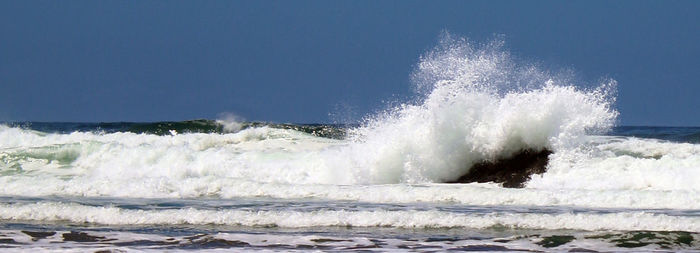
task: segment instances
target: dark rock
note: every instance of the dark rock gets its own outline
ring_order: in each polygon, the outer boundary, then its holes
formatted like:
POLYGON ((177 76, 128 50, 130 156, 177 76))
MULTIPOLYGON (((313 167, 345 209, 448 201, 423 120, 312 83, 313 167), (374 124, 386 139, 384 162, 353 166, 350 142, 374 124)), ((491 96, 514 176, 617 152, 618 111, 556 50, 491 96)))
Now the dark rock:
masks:
POLYGON ((512 188, 522 188, 525 182, 529 180, 532 174, 541 174, 545 172, 549 157, 552 152, 548 149, 544 149, 539 151, 528 149, 519 152, 509 158, 503 158, 493 161, 486 161, 478 163, 471 167, 468 173, 453 181, 449 181, 446 183, 470 183, 477 182, 482 183, 489 182, 502 183, 503 187, 512 188))
POLYGON ((451 237, 429 237, 424 241, 427 242, 442 242, 453 241, 457 241, 458 239, 451 237))
POLYGON ((73 231, 71 232, 62 234, 63 240, 64 241, 85 242, 98 242, 108 240, 104 237, 98 236, 93 236, 83 232, 77 232, 73 231))
POLYGON ((0 238, 0 244, 16 244, 19 243, 14 240, 9 238, 8 238, 0 238))
POLYGON ((574 240, 575 238, 574 236, 564 235, 559 236, 555 235, 554 236, 544 237, 542 241, 537 243, 537 244, 547 248, 557 247, 568 243, 574 240))
POLYGON ((317 243, 335 242, 351 242, 351 240, 332 239, 328 238, 318 238, 316 239, 311 239, 310 241, 317 243))
POLYGON ((56 232, 52 231, 47 232, 39 231, 23 231, 25 230, 21 231, 21 232, 28 235, 32 237, 32 240, 37 240, 42 239, 47 237, 52 236, 56 234, 56 232))

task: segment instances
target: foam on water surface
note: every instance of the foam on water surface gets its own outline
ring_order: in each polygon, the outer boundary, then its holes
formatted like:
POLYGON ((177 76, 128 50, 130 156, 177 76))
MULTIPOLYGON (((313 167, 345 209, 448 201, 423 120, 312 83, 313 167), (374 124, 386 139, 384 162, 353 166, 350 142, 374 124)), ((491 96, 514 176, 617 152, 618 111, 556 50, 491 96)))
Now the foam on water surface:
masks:
POLYGON ((145 198, 164 197, 189 198, 198 197, 232 198, 245 197, 310 198, 372 202, 439 202, 496 205, 564 205, 595 207, 677 208, 699 209, 697 175, 700 164, 699 148, 696 144, 679 143, 624 137, 592 137, 575 148, 558 151, 551 156, 547 174, 534 176, 524 189, 506 189, 490 184, 447 185, 430 183, 410 184, 344 184, 328 182, 317 184, 346 174, 334 174, 329 170, 328 153, 340 152, 355 144, 348 141, 320 138, 290 130, 255 128, 232 134, 217 135, 205 134, 180 134, 176 136, 157 136, 126 133, 104 134, 82 133, 41 135, 13 128, 7 128, 0 133, 21 132, 30 143, 23 147, 3 148, 0 157, 5 164, 2 172, 0 194, 24 196, 100 196, 145 198))
POLYGON ((211 210, 188 207, 173 209, 140 209, 136 210, 107 206, 91 206, 73 203, 49 202, 17 203, 0 205, 0 219, 25 221, 87 223, 109 225, 233 225, 295 228, 318 227, 385 227, 408 228, 469 228, 480 229, 496 227, 527 229, 619 230, 700 231, 700 218, 696 216, 697 211, 691 215, 684 215, 635 211, 595 210, 562 211, 542 209, 500 209, 500 211, 486 212, 482 209, 456 208, 429 208, 407 209, 399 206, 386 208, 372 207, 358 209, 348 208, 335 209, 331 206, 324 208, 311 207, 299 210, 292 207, 284 209, 268 210, 211 210))
POLYGON ((294 131, 267 127, 242 129, 242 125, 232 120, 220 122, 221 128, 236 132, 227 134, 181 134, 173 129, 172 136, 116 132, 106 134, 83 132, 64 134, 49 134, 7 127, 0 129, 1 144, 7 167, 31 171, 43 161, 50 167, 69 168, 75 176, 90 175, 91 179, 128 180, 137 178, 170 180, 206 176, 247 179, 252 181, 300 184, 366 184, 433 183, 452 181, 464 174, 476 163, 510 156, 524 149, 540 150, 545 149, 562 152, 578 146, 587 133, 604 131, 613 125, 617 113, 613 108, 615 81, 606 81, 595 88, 577 88, 569 79, 549 74, 532 66, 519 66, 502 48, 502 41, 476 46, 466 40, 445 35, 440 45, 422 56, 413 78, 418 91, 416 102, 403 104, 367 118, 364 124, 349 130, 346 140, 336 141, 294 131))
POLYGON ((446 230, 424 233, 406 230, 384 229, 377 231, 319 230, 300 234, 295 231, 273 231, 262 229, 255 231, 192 231, 185 229, 173 229, 182 231, 166 233, 153 233, 157 228, 138 231, 103 231, 99 229, 72 231, 57 229, 39 231, 33 228, 26 230, 0 230, 0 246, 6 252, 21 252, 29 249, 38 251, 47 250, 62 252, 83 252, 87 250, 118 251, 190 251, 194 249, 212 250, 217 249, 244 251, 278 251, 291 252, 316 250, 329 251, 395 252, 455 251, 531 251, 535 252, 548 251, 588 252, 607 251, 624 252, 668 250, 682 250, 686 247, 697 245, 698 235, 694 233, 674 232, 612 232, 538 231, 521 231, 517 233, 477 230, 446 230))
MULTIPOLYGON (((402 238, 383 238, 381 246, 366 237, 343 233, 336 246, 323 248, 336 241, 294 243, 294 247, 261 248, 276 250, 297 250, 299 245, 311 245, 313 249, 350 249, 374 245, 376 249, 399 250, 410 245, 446 250, 461 246, 463 250, 541 250, 564 245, 562 249, 609 249, 633 244, 642 249, 683 249, 697 246, 683 242, 700 230, 700 145, 671 139, 639 138, 664 136, 664 132, 628 129, 617 136, 609 134, 618 114, 614 107, 616 81, 607 79, 595 85, 578 85, 575 78, 538 69, 534 65, 520 63, 503 50, 502 40, 480 45, 446 34, 438 46, 422 56, 412 77, 416 94, 413 100, 366 117, 361 124, 347 127, 239 122, 233 117, 218 121, 199 120, 182 122, 123 123, 75 124, 52 131, 49 123, 34 128, 20 124, 0 125, 0 220, 3 226, 45 224, 121 227, 193 226, 197 229, 207 226, 226 227, 302 229, 296 236, 317 228, 413 229, 427 233, 432 229, 461 229, 481 231, 504 229, 510 231, 547 231, 572 230, 576 232, 497 241, 492 237, 485 244, 462 238, 437 246, 426 240, 412 244, 402 238), (521 189, 508 189, 494 183, 443 184, 463 176, 476 163, 508 158, 524 150, 551 151, 545 173, 533 176, 521 189), (611 232, 599 238, 585 236, 603 231, 611 232)), ((63 234, 22 244, 29 235, 10 229, 0 237, 0 248, 49 247, 42 243, 63 234)), ((242 233, 208 235, 218 245, 236 245, 233 241, 246 242, 234 247, 256 249, 262 240, 278 240, 273 236, 242 240, 242 233)), ((170 248, 159 238, 153 249, 170 248)), ((680 139, 693 137, 695 132, 683 130, 680 139)), ((98 240, 108 249, 122 245, 98 240)), ((142 236, 135 234, 117 232, 116 237, 142 236)), ((136 243, 141 251, 153 248, 136 243)), ((161 236, 152 230, 147 236, 161 236)), ((186 249, 175 245, 172 250, 186 249)))

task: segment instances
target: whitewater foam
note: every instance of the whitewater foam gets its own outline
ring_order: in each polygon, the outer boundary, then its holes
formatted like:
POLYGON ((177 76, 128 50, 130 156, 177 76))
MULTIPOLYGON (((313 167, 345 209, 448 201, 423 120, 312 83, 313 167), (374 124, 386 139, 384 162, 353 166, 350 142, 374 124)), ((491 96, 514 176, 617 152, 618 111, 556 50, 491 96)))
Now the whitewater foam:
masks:
MULTIPOLYGON (((31 123, 0 126, 0 218, 10 232, 0 234, 0 247, 50 245, 63 237, 59 243, 73 243, 70 238, 83 235, 74 231, 39 240, 13 226, 52 225, 64 230, 75 226, 157 230, 161 227, 271 229, 289 228, 296 237, 314 229, 366 228, 378 234, 380 228, 420 231, 427 234, 440 230, 509 231, 514 239, 495 239, 483 246, 481 239, 459 241, 465 248, 455 248, 457 241, 442 244, 441 249, 546 249, 559 247, 556 240, 566 241, 559 249, 593 248, 614 250, 639 236, 654 237, 658 244, 631 242, 645 249, 694 247, 700 227, 700 145, 636 137, 628 132, 614 136, 604 136, 616 120, 617 111, 613 108, 616 82, 608 79, 593 88, 583 88, 574 81, 518 62, 503 50, 502 40, 479 46, 447 34, 438 47, 422 56, 412 77, 417 91, 416 99, 367 117, 359 126, 274 124, 244 121, 223 115, 219 121, 197 120, 180 122, 61 124, 52 132, 52 123, 42 123, 31 131, 31 123), (495 183, 443 184, 465 175, 474 164, 508 158, 525 150, 550 152, 545 173, 535 175, 519 189, 509 189, 495 183), (538 235, 541 231, 558 232, 569 229, 577 232, 553 238, 538 235), (536 237, 516 237, 514 232, 538 230, 536 237), (581 236, 580 231, 612 234, 581 236), (662 231, 653 235, 638 230, 662 231)), ((383 238, 382 245, 361 237, 346 247, 384 246, 393 244, 392 248, 433 246, 428 238, 423 241, 383 238)), ((279 248, 261 241, 273 240, 274 236, 246 242, 220 241, 226 235, 203 242, 279 248)), ((178 238, 183 250, 196 243, 198 236, 178 238)), ((295 246, 318 246, 329 241, 300 241, 295 246)), ((169 239, 157 238, 159 247, 169 247, 169 239)), ((683 134, 697 135, 695 130, 685 129, 683 134)), ((642 136, 663 136, 663 131, 642 136)), ((105 241, 105 247, 120 246, 105 241)))
POLYGON ((684 143, 673 143, 664 141, 632 138, 617 138, 608 138, 605 143, 593 146, 587 146, 583 145, 575 149, 563 150, 551 155, 548 173, 540 177, 534 177, 527 185, 533 188, 568 189, 621 190, 628 190, 635 189, 639 190, 696 191, 700 190, 699 180, 700 174, 700 145, 684 143))
POLYGON ((451 203, 477 205, 525 205, 634 208, 700 209, 697 169, 700 165, 699 145, 628 137, 588 137, 575 148, 559 150, 551 156, 548 173, 534 176, 524 189, 505 189, 492 184, 447 185, 430 183, 410 184, 342 184, 342 182, 356 182, 357 178, 343 179, 353 171, 333 174, 327 168, 349 168, 339 162, 348 161, 348 149, 370 157, 377 154, 353 148, 361 147, 360 142, 322 138, 288 129, 250 128, 231 134, 183 134, 171 136, 125 133, 92 133, 50 134, 5 127, 0 132, 3 137, 0 159, 2 163, 0 196, 72 196, 154 198, 235 198, 248 197, 301 198, 378 203, 451 203), (18 139, 22 139, 22 147, 9 146, 18 139))
POLYGON ((563 80, 557 80, 532 67, 521 69, 516 68, 513 60, 495 44, 490 44, 481 49, 476 48, 464 40, 455 40, 448 36, 439 47, 423 56, 416 73, 417 86, 425 93, 418 104, 404 104, 372 118, 364 126, 353 131, 352 143, 348 149, 350 167, 342 170, 354 172, 346 177, 355 179, 353 183, 412 183, 452 181, 465 174, 472 165, 481 161, 508 157, 521 150, 564 149, 573 145, 588 132, 603 131, 612 125, 617 114, 611 107, 615 81, 610 81, 593 90, 581 90, 563 80))
POLYGON ((487 228, 497 226, 513 228, 546 229, 609 230, 650 230, 673 231, 700 231, 700 217, 674 216, 642 212, 588 213, 498 213, 464 213, 429 210, 360 210, 356 211, 340 210, 321 210, 305 212, 297 211, 258 211, 228 210, 204 210, 191 208, 156 210, 131 210, 106 206, 98 207, 66 203, 35 203, 33 204, 0 204, 0 218, 18 221, 50 221, 115 225, 180 225, 184 224, 203 225, 229 225, 291 227, 291 228, 329 226, 423 228, 452 228, 456 227, 475 228, 487 228))
POLYGON ((24 172, 37 169, 62 168, 79 186, 97 181, 149 182, 161 181, 159 188, 200 177, 215 177, 295 184, 343 184, 435 183, 452 181, 465 174, 473 164, 483 161, 508 157, 524 149, 563 151, 577 145, 586 133, 605 130, 612 125, 617 114, 611 107, 615 82, 609 81, 594 89, 580 89, 570 84, 568 79, 557 78, 531 66, 521 67, 502 49, 502 40, 478 47, 466 41, 446 35, 440 45, 422 57, 413 79, 422 92, 417 103, 404 104, 367 119, 365 125, 350 130, 345 141, 333 141, 296 132, 264 127, 242 129, 241 123, 232 117, 218 121, 228 134, 187 134, 171 130, 172 136, 157 136, 148 134, 75 132, 68 134, 48 134, 7 127, 0 129, 1 145, 7 166, 24 172))
POLYGON ((696 168, 700 167, 699 145, 625 137, 586 137, 576 148, 560 149, 550 156, 549 172, 534 177, 523 189, 506 189, 490 184, 447 185, 430 183, 408 184, 357 184, 358 178, 342 178, 357 172, 330 173, 328 168, 352 168, 353 164, 342 164, 363 155, 376 158, 375 152, 361 150, 363 142, 322 138, 288 129, 250 128, 231 134, 182 134, 171 136, 125 133, 100 133, 78 132, 67 134, 49 134, 15 128, 4 127, 1 131, 0 158, 2 162, 0 196, 72 196, 154 198, 197 198, 202 197, 225 198, 260 197, 358 201, 374 203, 411 203, 422 202, 485 205, 543 205, 556 206, 700 209, 696 168), (22 140, 20 147, 11 147, 17 140, 22 140), (356 156, 348 155, 347 150, 357 152, 356 156))

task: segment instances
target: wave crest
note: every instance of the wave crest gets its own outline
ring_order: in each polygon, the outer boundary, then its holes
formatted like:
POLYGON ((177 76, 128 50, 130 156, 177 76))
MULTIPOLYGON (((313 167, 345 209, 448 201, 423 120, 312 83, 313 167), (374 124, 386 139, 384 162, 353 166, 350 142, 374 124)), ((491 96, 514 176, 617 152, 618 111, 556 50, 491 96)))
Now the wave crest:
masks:
POLYGON ((351 131, 355 143, 352 148, 359 157, 352 160, 354 178, 362 183, 431 182, 453 181, 467 172, 471 166, 479 162, 509 157, 522 150, 562 149, 575 144, 588 133, 606 131, 613 126, 618 113, 612 108, 617 83, 613 80, 607 80, 594 89, 583 89, 573 85, 569 79, 547 73, 531 65, 518 63, 502 48, 504 44, 501 39, 476 47, 465 39, 445 34, 438 46, 424 55, 412 77, 423 98, 416 104, 403 104, 374 117, 368 118, 364 126, 351 131))

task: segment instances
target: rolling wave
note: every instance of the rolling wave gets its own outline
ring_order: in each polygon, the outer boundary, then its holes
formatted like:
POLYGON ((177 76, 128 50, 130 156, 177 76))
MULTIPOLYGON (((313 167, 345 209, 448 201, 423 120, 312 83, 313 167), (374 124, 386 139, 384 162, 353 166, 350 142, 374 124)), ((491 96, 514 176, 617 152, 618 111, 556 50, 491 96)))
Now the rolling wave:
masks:
POLYGON ((614 109, 616 82, 609 79, 585 89, 570 79, 515 62, 499 40, 482 46, 446 34, 439 46, 422 56, 413 75, 417 99, 369 116, 356 125, 288 124, 216 120, 140 123, 5 123, 0 128, 0 219, 30 223, 97 224, 112 226, 207 225, 294 228, 324 227, 455 228, 483 229, 612 230, 700 231, 698 212, 700 208, 700 158, 699 129, 691 128, 614 127, 618 112, 614 109), (522 166, 522 155, 534 154, 538 170, 512 189, 499 180, 460 180, 471 172, 500 171, 505 167, 522 166), (248 199, 262 200, 251 204, 248 199))
POLYGON ((320 137, 339 139, 344 138, 349 125, 327 124, 289 124, 257 122, 241 122, 218 120, 197 119, 197 120, 153 122, 103 122, 99 123, 39 122, 8 122, 4 123, 5 126, 47 133, 55 133, 68 134, 74 132, 117 133, 134 133, 139 134, 168 135, 183 133, 203 133, 222 134, 236 132, 245 129, 251 128, 268 127, 282 129, 289 129, 314 135, 320 137))

